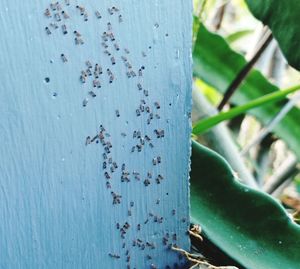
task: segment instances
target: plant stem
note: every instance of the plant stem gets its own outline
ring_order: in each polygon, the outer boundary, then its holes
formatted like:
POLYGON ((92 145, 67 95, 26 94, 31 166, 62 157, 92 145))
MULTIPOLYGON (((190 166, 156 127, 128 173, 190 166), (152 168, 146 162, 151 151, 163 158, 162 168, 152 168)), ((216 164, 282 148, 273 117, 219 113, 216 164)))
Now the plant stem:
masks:
POLYGON ((300 99, 300 94, 295 94, 297 95, 287 102, 287 103, 277 115, 271 120, 267 126, 263 128, 253 140, 241 151, 241 156, 245 156, 249 151, 251 148, 259 144, 276 126, 293 108, 295 105, 300 99))
POLYGON ((266 34, 264 36, 260 46, 259 47, 256 52, 250 60, 238 74, 236 77, 229 86, 225 92, 224 96, 218 107, 218 110, 221 111, 237 89, 242 82, 247 76, 253 67, 264 51, 268 46, 272 40, 273 36, 270 30, 268 30, 266 34))
POLYGON ((263 189, 267 192, 271 194, 272 193, 286 181, 298 172, 297 165, 297 158, 293 155, 290 156, 290 157, 285 160, 272 177, 268 180, 263 189))
MULTIPOLYGON (((230 134, 228 129, 225 124, 221 124, 205 133, 201 137, 206 145, 217 152, 225 158, 230 164, 239 177, 244 183, 253 188, 258 189, 258 186, 253 176, 248 169, 239 154, 239 150, 232 138, 231 134, 230 134)), ((195 88, 193 90, 193 120, 198 120, 204 117, 212 116, 217 114, 218 112, 215 107, 208 102, 199 89, 195 88)))

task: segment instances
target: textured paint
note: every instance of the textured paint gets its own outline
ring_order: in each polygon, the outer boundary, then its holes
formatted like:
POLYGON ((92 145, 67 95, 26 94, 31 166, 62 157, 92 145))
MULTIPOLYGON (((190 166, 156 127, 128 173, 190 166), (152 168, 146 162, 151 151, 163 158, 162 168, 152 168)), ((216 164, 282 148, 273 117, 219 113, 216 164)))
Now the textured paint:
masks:
POLYGON ((1 35, 0 134, 1 141, 0 154, 0 269, 107 268, 175 268, 185 263, 176 253, 169 249, 171 243, 188 250, 189 240, 186 232, 189 224, 188 179, 190 149, 191 73, 191 1, 177 0, 70 1, 62 1, 58 7, 45 0, 2 0, 0 14, 1 35))

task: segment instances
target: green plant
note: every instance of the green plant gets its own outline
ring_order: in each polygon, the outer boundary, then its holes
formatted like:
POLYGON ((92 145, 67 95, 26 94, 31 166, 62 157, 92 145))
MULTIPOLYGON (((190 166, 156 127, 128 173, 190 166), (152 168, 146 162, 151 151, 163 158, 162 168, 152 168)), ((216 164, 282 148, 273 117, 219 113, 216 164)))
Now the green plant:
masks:
MULTIPOLYGON (((278 268, 298 269, 300 262, 300 228, 288 215, 282 205, 263 191, 263 180, 259 178, 271 173, 280 175, 274 185, 279 186, 288 182, 292 182, 291 178, 298 170, 296 159, 300 160, 300 123, 300 109, 296 106, 298 97, 285 98, 288 94, 299 90, 299 85, 285 90, 280 90, 281 73, 276 68, 276 63, 270 64, 272 73, 265 76, 253 67, 270 47, 273 37, 276 39, 289 64, 296 69, 300 69, 300 60, 299 45, 300 27, 297 22, 300 6, 296 0, 287 1, 269 0, 264 1, 246 0, 247 5, 254 15, 266 25, 263 31, 262 40, 252 56, 246 60, 242 54, 235 50, 230 46, 251 35, 252 29, 241 29, 229 34, 221 31, 224 14, 231 2, 200 1, 200 11, 194 19, 194 44, 193 51, 195 88, 205 88, 202 92, 216 105, 216 96, 223 95, 223 103, 219 108, 227 104, 227 111, 207 115, 205 111, 194 122, 193 134, 195 139, 207 144, 216 145, 216 149, 228 146, 217 141, 209 142, 205 133, 212 127, 225 121, 236 130, 240 128, 241 122, 247 122, 249 115, 254 116, 258 126, 264 131, 263 136, 254 140, 255 155, 249 155, 249 149, 243 151, 243 158, 228 147, 223 157, 193 141, 191 176, 191 198, 192 220, 202 226, 205 236, 241 265, 248 269, 271 268, 278 268), (253 171, 253 175, 257 180, 257 188, 262 190, 254 190, 238 182, 231 167, 225 160, 226 155, 236 154, 235 159, 240 158, 253 171), (281 154, 294 155, 298 158, 290 158, 292 162, 286 164, 283 171, 271 168, 270 159, 282 158, 281 154), (280 139, 285 142, 289 149, 275 154, 269 149, 280 139), (207 29, 206 20, 212 12, 218 22, 213 25, 209 25, 210 29, 215 29, 216 34, 207 29), (221 4, 218 11, 214 11, 216 2, 221 4)), ((239 133, 233 131, 230 138, 226 133, 213 136, 213 141, 222 135, 227 137, 221 141, 233 140, 236 145, 239 133)), ((211 129, 211 133, 220 131, 218 129, 211 129)), ((201 113, 201 106, 197 108, 201 113)))

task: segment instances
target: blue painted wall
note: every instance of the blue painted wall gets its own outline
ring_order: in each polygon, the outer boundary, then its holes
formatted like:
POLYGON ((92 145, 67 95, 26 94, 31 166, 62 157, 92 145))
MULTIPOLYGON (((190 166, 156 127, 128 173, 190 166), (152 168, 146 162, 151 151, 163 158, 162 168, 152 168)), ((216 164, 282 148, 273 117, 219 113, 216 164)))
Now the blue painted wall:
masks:
POLYGON ((188 184, 190 145, 191 77, 191 19, 192 1, 176 0, 71 1, 61 1, 58 6, 46 0, 2 0, 0 14, 1 35, 0 88, 0 172, 0 269, 109 268, 169 268, 173 268, 184 263, 178 255, 169 249, 171 243, 189 249, 189 240, 186 233, 189 225, 188 184))

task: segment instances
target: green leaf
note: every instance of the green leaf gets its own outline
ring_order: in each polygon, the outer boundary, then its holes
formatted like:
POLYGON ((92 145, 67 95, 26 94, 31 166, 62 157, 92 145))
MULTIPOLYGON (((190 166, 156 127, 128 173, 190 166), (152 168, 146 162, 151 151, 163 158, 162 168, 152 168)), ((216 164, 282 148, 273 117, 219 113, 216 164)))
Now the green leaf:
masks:
POLYGON ((222 112, 217 115, 201 120, 194 126, 193 130, 193 134, 198 135, 209 130, 209 129, 226 120, 232 119, 237 116, 242 114, 252 109, 266 105, 270 103, 276 102, 284 99, 287 95, 299 90, 300 88, 300 84, 291 88, 281 91, 274 92, 261 97, 254 100, 244 105, 239 106, 225 112, 222 112))
POLYGON ((254 16, 260 20, 272 30, 273 35, 277 40, 280 46, 283 53, 286 57, 290 65, 299 70, 300 70, 300 52, 299 48, 300 44, 300 26, 299 22, 300 6, 299 0, 266 0, 262 1, 256 0, 245 0, 250 10, 254 15, 254 16))
POLYGON ((216 153, 202 146, 196 142, 193 142, 191 177, 191 207, 192 221, 201 225, 203 230, 210 240, 230 256, 248 269, 298 269, 300 264, 300 227, 291 221, 281 205, 270 196, 258 191, 253 190, 237 182, 235 178, 232 170, 224 159, 216 153))
MULTIPOLYGON (((210 32, 202 25, 199 29, 196 42, 194 48, 193 56, 194 64, 194 75, 223 93, 239 71, 245 66, 246 62, 243 56, 233 51, 222 37, 210 32)), ((235 94, 232 99, 233 104, 240 106, 262 96, 280 90, 272 84, 258 71, 252 70, 238 90, 235 94)), ((299 122, 300 116, 300 110, 297 108, 293 108, 281 122, 274 128, 274 132, 278 137, 282 138, 300 159, 300 146, 299 142, 300 132, 300 126, 299 122)), ((265 125, 281 110, 282 102, 276 104, 272 104, 250 111, 249 114, 253 115, 265 125)))
POLYGON ((234 42, 238 41, 248 35, 254 32, 252 31, 254 30, 241 30, 239 31, 238 31, 229 35, 226 37, 226 41, 230 44, 234 43, 234 42))

